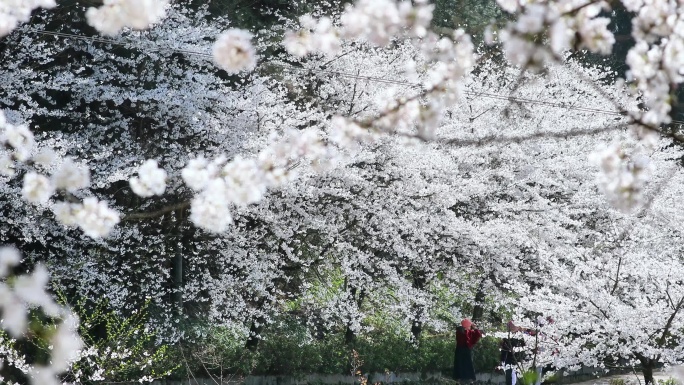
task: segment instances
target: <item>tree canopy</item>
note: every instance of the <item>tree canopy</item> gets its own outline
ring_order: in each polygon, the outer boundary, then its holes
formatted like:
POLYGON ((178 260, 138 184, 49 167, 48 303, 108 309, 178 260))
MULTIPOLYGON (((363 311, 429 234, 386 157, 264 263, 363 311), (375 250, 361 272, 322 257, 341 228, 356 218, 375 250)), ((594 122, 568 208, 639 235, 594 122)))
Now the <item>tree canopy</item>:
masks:
POLYGON ((3 327, 12 338, 51 342, 52 353, 25 352, 10 343, 5 360, 34 383, 53 383, 62 372, 80 381, 99 378, 75 362, 99 355, 78 336, 78 322, 66 305, 96 309, 106 305, 110 319, 150 312, 143 330, 153 330, 160 344, 181 341, 192 331, 182 325, 201 322, 235 331, 248 349, 257 349, 267 327, 286 315, 306 323, 312 338, 339 331, 350 344, 382 318, 399 335, 417 343, 425 330, 449 333, 461 318, 469 317, 494 329, 511 319, 543 330, 548 349, 536 349, 535 360, 562 369, 638 362, 650 384, 655 366, 681 364, 684 326, 680 211, 682 142, 677 104, 684 48, 684 7, 675 1, 500 1, 496 2, 360 0, 356 2, 257 2, 243 8, 236 3, 108 0, 100 3, 21 1, 0 7, 0 112, 0 225, 3 327), (631 20, 630 41, 619 40, 626 20, 631 20), (44 291, 47 287, 65 301, 59 305, 44 291))

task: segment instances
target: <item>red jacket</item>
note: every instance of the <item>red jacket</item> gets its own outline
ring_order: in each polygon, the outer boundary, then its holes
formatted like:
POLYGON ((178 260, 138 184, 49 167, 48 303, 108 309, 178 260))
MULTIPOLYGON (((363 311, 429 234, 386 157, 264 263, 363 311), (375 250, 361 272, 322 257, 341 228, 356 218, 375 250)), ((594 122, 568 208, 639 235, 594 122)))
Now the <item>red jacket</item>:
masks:
POLYGON ((472 348, 479 340, 482 336, 482 332, 477 329, 468 329, 468 330, 458 327, 456 334, 456 347, 465 347, 472 348))

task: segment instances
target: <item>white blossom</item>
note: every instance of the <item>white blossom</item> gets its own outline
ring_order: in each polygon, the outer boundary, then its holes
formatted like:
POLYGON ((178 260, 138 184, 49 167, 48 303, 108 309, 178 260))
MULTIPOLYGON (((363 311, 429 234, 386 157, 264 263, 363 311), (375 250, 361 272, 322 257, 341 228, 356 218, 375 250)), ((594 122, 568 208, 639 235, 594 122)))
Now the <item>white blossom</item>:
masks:
MULTIPOLYGON (((10 349, 1 349, 7 363, 27 374, 31 384, 60 384, 57 378, 58 374, 68 369, 70 363, 79 357, 79 351, 83 345, 82 341, 78 334, 78 319, 56 303, 46 291, 48 280, 48 273, 46 268, 39 263, 31 274, 14 276, 10 283, 0 282, 0 310, 2 317, 0 324, 13 338, 24 338, 28 340, 37 336, 26 334, 28 323, 29 309, 37 309, 46 315, 55 319, 56 332, 50 337, 50 348, 51 352, 49 364, 44 366, 26 364, 18 354, 9 345, 10 349)), ((19 251, 11 247, 2 247, 0 251, 0 264, 3 270, 20 262, 19 251)))
POLYGON ((166 172, 162 169, 158 167, 156 160, 148 160, 139 168, 138 177, 134 177, 130 179, 130 184, 134 193, 142 197, 147 197, 155 195, 162 195, 166 187, 166 172))
POLYGON ((58 158, 57 154, 53 149, 49 148, 43 148, 37 152, 32 158, 33 162, 44 167, 48 167, 52 165, 58 158))
POLYGON ((221 34, 218 38, 213 47, 213 57, 216 64, 230 74, 235 74, 244 71, 250 71, 254 69, 256 65, 256 52, 251 42, 252 35, 247 31, 239 29, 229 29, 221 34))
POLYGON ((115 225, 119 223, 120 218, 118 213, 108 207, 106 202, 97 200, 97 198, 91 197, 84 199, 82 205, 77 206, 74 214, 75 221, 85 234, 93 238, 99 238, 107 236, 111 231, 115 225))
POLYGON ((86 13, 88 24, 92 26, 100 32, 106 35, 115 35, 125 28, 130 28, 139 30, 146 29, 158 22, 165 17, 169 2, 168 0, 104 0, 103 5, 98 8, 90 7, 86 13))
POLYGON ((411 30, 411 34, 416 37, 421 38, 425 37, 433 17, 434 4, 427 4, 423 1, 416 2, 416 6, 407 1, 404 1, 399 4, 399 14, 403 21, 403 25, 411 30))
POLYGON ((190 220, 196 225, 212 232, 219 233, 225 231, 232 222, 232 217, 229 210, 226 198, 228 192, 224 181, 220 179, 213 179, 202 193, 196 196, 193 200, 191 206, 191 213, 190 220))
POLYGON ((329 134, 331 141, 343 147, 350 147, 360 142, 364 142, 372 138, 368 130, 362 128, 353 122, 349 122, 345 117, 337 116, 331 120, 330 129, 330 134, 329 134))
POLYGON ((11 177, 15 175, 14 161, 7 155, 0 155, 0 174, 11 177))
POLYGON ((205 188, 208 184, 212 177, 216 174, 218 170, 215 163, 211 163, 203 157, 198 157, 200 158, 191 159, 188 163, 186 167, 182 170, 181 175, 186 184, 195 191, 199 191, 205 188))
POLYGON ((293 180, 293 174, 289 169, 286 164, 283 164, 282 160, 277 158, 278 156, 273 149, 268 148, 259 153, 257 160, 258 165, 263 173, 265 185, 271 187, 278 187, 293 180))
POLYGON ((230 202, 241 205, 245 205, 257 202, 261 200, 266 190, 265 177, 262 170, 254 159, 246 159, 241 157, 237 157, 225 165, 221 171, 221 174, 225 183, 227 198, 230 202))
POLYGON ((8 34, 17 27, 19 23, 27 22, 30 18, 33 10, 40 7, 48 9, 56 6, 55 0, 2 0, 0 3, 0 37, 4 36, 8 34))
POLYGON ((315 50, 327 55, 334 55, 339 52, 341 44, 340 40, 330 18, 326 17, 323 17, 319 19, 315 29, 312 34, 311 39, 315 50))
POLYGON ((43 265, 38 265, 30 275, 24 275, 17 277, 14 286, 17 296, 25 303, 32 307, 40 307, 48 316, 57 317, 60 313, 60 308, 45 290, 49 280, 49 275, 47 270, 43 265))
POLYGON ((21 260, 21 256, 19 252, 16 248, 12 247, 5 246, 0 248, 0 277, 6 277, 10 270, 12 268, 18 264, 21 260))
POLYGON ((55 333, 51 338, 52 349, 51 360, 52 368, 57 372, 62 372, 67 370, 70 364, 79 358, 79 351, 83 348, 84 344, 78 333, 79 320, 75 315, 69 314, 59 325, 55 333))
POLYGON ((66 226, 76 226, 78 222, 77 221, 76 213, 80 207, 80 204, 69 203, 65 202, 58 202, 53 205, 53 212, 57 220, 61 223, 66 226))
POLYGON ((60 385, 60 381, 56 378, 57 373, 52 367, 48 366, 36 366, 30 369, 29 376, 31 385, 60 385))
POLYGON ((50 179, 45 176, 32 171, 30 171, 24 176, 22 192, 22 196, 28 201, 32 203, 39 204, 46 203, 54 193, 55 189, 50 179))
MULTIPOLYGON (((193 192, 190 221, 217 234, 231 226, 231 209, 255 220, 244 228, 212 236, 210 242, 184 238, 183 257, 206 264, 205 256, 220 258, 211 271, 188 275, 183 290, 194 301, 207 301, 211 319, 247 321, 277 316, 289 288, 273 290, 272 283, 292 279, 282 266, 310 266, 302 257, 302 234, 317 234, 306 256, 325 250, 316 264, 344 275, 346 287, 320 295, 308 281, 295 288, 306 311, 315 311, 326 327, 363 332, 368 309, 347 288, 362 287, 371 302, 384 305, 404 333, 418 323, 449 330, 435 314, 434 291, 453 297, 485 287, 488 306, 561 316, 549 329, 559 346, 554 362, 558 368, 605 363, 604 357, 632 357, 636 351, 672 364, 682 361, 683 324, 676 316, 666 344, 649 344, 648 333, 662 329, 669 305, 662 293, 682 298, 680 262, 681 213, 676 206, 681 177, 648 202, 654 212, 633 218, 608 208, 595 190, 584 161, 596 141, 610 142, 633 122, 630 139, 615 141, 592 158, 598 169, 598 185, 615 207, 628 210, 646 202, 647 183, 682 152, 654 133, 671 120, 673 95, 684 78, 684 13, 678 1, 622 0, 632 17, 634 44, 627 59, 631 92, 604 82, 615 74, 564 59, 567 50, 584 49, 609 54, 615 40, 603 15, 609 2, 577 0, 497 0, 511 16, 508 25, 496 33, 512 65, 477 59, 471 38, 461 29, 448 36, 429 30, 433 7, 422 1, 362 0, 347 6, 340 17, 300 18, 302 30, 287 32, 284 44, 292 55, 344 53, 332 60, 318 56, 296 61, 303 71, 284 71, 272 77, 257 75, 228 86, 187 53, 206 48, 205 36, 216 36, 221 27, 208 21, 190 26, 189 12, 148 34, 131 33, 121 40, 142 55, 119 55, 105 44, 87 44, 86 62, 67 63, 56 77, 23 65, 51 61, 59 40, 46 45, 26 37, 29 54, 7 55, 7 104, 20 103, 18 114, 80 119, 78 133, 44 131, 39 135, 60 154, 73 154, 92 165, 99 193, 104 194, 130 176, 127 167, 153 155, 171 169, 182 168, 182 179, 193 192), (47 89, 62 90, 84 105, 102 104, 107 113, 36 106, 32 98, 47 89), (159 121, 159 142, 146 147, 133 123, 159 121), (170 60, 158 51, 169 48, 188 55, 188 60, 170 60), (416 287, 407 273, 427 276, 429 290, 416 287), (307 95, 295 104, 285 100, 304 89, 307 95), (90 59, 111 61, 111 67, 91 66, 90 59), (133 119, 117 108, 136 109, 133 119), (544 69, 548 77, 520 69, 544 69), (94 73, 81 78, 83 63, 94 73), (188 159, 194 151, 210 158, 188 159), (333 160, 338 169, 320 170, 333 160), (254 310, 255 300, 265 299, 263 307, 254 310), (373 140, 373 145, 344 148, 373 140)), ((15 182, 3 185, 5 213, 0 234, 19 234, 28 242, 52 242, 42 253, 61 275, 90 286, 86 293, 105 293, 114 307, 130 310, 130 287, 123 284, 132 265, 123 258, 137 250, 143 253, 136 275, 153 266, 155 280, 137 286, 156 301, 167 296, 168 268, 159 264, 166 239, 149 230, 156 222, 125 226, 85 264, 79 254, 80 240, 41 219, 35 227, 38 208, 21 204, 15 182), (124 254, 112 267, 97 261, 124 254)), ((27 129, 10 126, 0 114, 5 174, 26 173, 23 195, 38 202, 49 201, 51 189, 33 167, 52 168, 58 155, 44 162, 32 155, 33 137, 27 129)), ((12 336, 21 336, 26 327, 27 304, 52 307, 41 293, 48 276, 39 269, 34 274, 0 284, 3 324, 12 336)), ((81 192, 52 207, 58 221, 97 238, 110 232, 120 216, 94 197, 81 200, 81 192)), ((145 28, 164 13, 147 2, 107 1, 101 8, 88 10, 88 22, 111 35, 125 28, 145 28)), ((255 52, 247 32, 237 30, 235 39, 218 37, 216 62, 232 74, 255 67, 255 52)), ((52 368, 36 368, 34 381, 52 381, 80 346, 63 327, 54 338, 52 368)), ((165 192, 164 171, 148 160, 130 182, 134 193, 151 195, 165 192)), ((74 169, 53 173, 54 188, 69 189, 87 185, 74 169)), ((109 352, 112 358, 130 357, 130 352, 109 352)), ((331 282, 316 282, 317 287, 338 287, 331 282)))
POLYGON ((566 22, 566 18, 560 18, 551 26, 549 31, 550 37, 550 45, 552 50, 557 53, 561 53, 570 48, 573 38, 574 38, 572 29, 567 26, 566 22))
POLYGON ((57 189, 62 189, 70 192, 74 192, 80 189, 87 188, 90 184, 90 173, 88 168, 76 164, 71 158, 67 158, 56 172, 52 176, 52 182, 57 189))
POLYGON ((0 305, 2 309, 2 317, 0 323, 3 329, 7 330, 12 337, 17 338, 21 337, 25 331, 28 323, 27 316, 28 307, 20 301, 11 288, 4 283, 0 283, 0 305))
POLYGON ((283 40, 283 44, 288 53, 292 55, 297 57, 301 57, 305 56, 309 53, 314 49, 314 40, 311 34, 307 31, 301 30, 303 31, 288 31, 286 32, 283 40))
POLYGON ((9 146, 14 150, 13 155, 16 159, 23 162, 27 160, 34 146, 35 142, 33 133, 28 128, 26 125, 13 125, 8 123, 5 118, 4 113, 0 110, 0 143, 9 146))
POLYGON ((633 154, 629 155, 625 152, 621 143, 616 142, 592 154, 590 160, 600 168, 598 179, 599 185, 613 203, 619 208, 625 210, 629 210, 643 202, 643 187, 648 178, 649 164, 649 160, 646 156, 633 154))
POLYGON ((611 20, 607 18, 594 18, 582 23, 578 31, 582 39, 582 44, 591 51, 606 55, 612 51, 612 47, 615 42, 615 39, 612 33, 607 28, 611 20))
POLYGON ((498 5, 507 12, 510 13, 514 13, 518 11, 519 7, 519 0, 497 0, 498 5))
POLYGON ((532 4, 526 8, 524 13, 519 16, 516 25, 516 30, 524 34, 535 34, 540 32, 544 27, 545 17, 547 10, 545 6, 540 4, 532 4))

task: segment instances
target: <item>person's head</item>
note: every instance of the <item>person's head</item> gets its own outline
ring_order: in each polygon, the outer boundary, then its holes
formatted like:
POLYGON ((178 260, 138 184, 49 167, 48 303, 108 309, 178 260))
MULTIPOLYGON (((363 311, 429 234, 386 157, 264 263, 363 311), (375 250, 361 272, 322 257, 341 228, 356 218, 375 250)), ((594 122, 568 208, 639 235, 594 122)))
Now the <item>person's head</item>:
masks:
POLYGON ((472 325, 472 321, 466 318, 461 321, 461 326, 465 329, 470 329, 472 325))

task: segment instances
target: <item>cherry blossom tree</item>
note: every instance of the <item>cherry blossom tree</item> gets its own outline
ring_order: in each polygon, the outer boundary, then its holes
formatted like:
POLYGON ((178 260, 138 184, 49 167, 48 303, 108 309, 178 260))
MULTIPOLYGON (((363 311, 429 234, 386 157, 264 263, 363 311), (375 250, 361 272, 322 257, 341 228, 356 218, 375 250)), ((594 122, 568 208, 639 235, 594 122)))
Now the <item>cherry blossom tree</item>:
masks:
POLYGON ((623 364, 640 365, 647 383, 653 383, 653 371, 659 364, 676 365, 681 362, 682 296, 680 251, 677 240, 681 237, 681 229, 674 224, 679 214, 672 213, 671 204, 677 193, 678 177, 673 177, 653 201, 649 212, 637 218, 604 218, 599 224, 609 231, 571 247, 558 245, 567 252, 565 258, 543 256, 541 264, 546 274, 541 287, 530 291, 521 299, 521 307, 538 314, 552 317, 556 322, 546 327, 548 334, 554 336, 553 356, 545 359, 553 360, 557 366, 571 368, 584 365, 602 368, 623 364))
POLYGON ((375 306, 390 309, 416 338, 424 325, 447 329, 449 323, 436 317, 436 294, 473 295, 474 316, 481 316, 485 296, 502 309, 514 307, 558 318, 552 329, 561 348, 554 365, 600 364, 615 356, 640 361, 648 381, 655 363, 679 363, 678 250, 669 239, 650 243, 665 228, 678 238, 677 210, 669 214, 662 204, 676 198, 680 136, 672 121, 672 100, 681 80, 682 6, 673 0, 620 2, 633 16, 634 46, 627 55, 627 80, 614 82, 612 73, 574 61, 568 53, 582 49, 608 55, 614 42, 604 1, 497 1, 512 21, 488 28, 484 39, 495 46, 479 52, 463 29, 437 33, 431 29, 433 6, 423 1, 361 0, 336 13, 313 12, 285 25, 283 48, 267 65, 258 52, 273 52, 271 36, 232 28, 228 20, 208 18, 206 12, 163 1, 105 0, 101 6, 84 9, 69 23, 45 11, 25 26, 34 8, 52 8, 55 3, 30 1, 0 10, 3 64, 2 133, 2 240, 20 245, 31 261, 44 261, 72 296, 105 296, 121 311, 132 310, 147 296, 163 307, 173 295, 177 310, 158 322, 171 330, 173 316, 208 310, 213 321, 241 324, 253 347, 266 325, 289 298, 299 298, 329 325, 342 324, 350 336, 363 329, 364 312, 375 306), (333 274, 340 274, 345 284, 322 297, 312 288, 312 270, 328 273, 318 284, 328 285, 333 274), (607 250, 607 224, 629 227, 607 250), (657 268, 658 272, 638 270, 640 260, 657 268), (508 63, 491 58, 500 47, 508 63), (588 322, 573 323, 580 311, 588 322), (93 37, 91 27, 109 38, 93 37), (635 231, 631 221, 647 224, 635 231))

